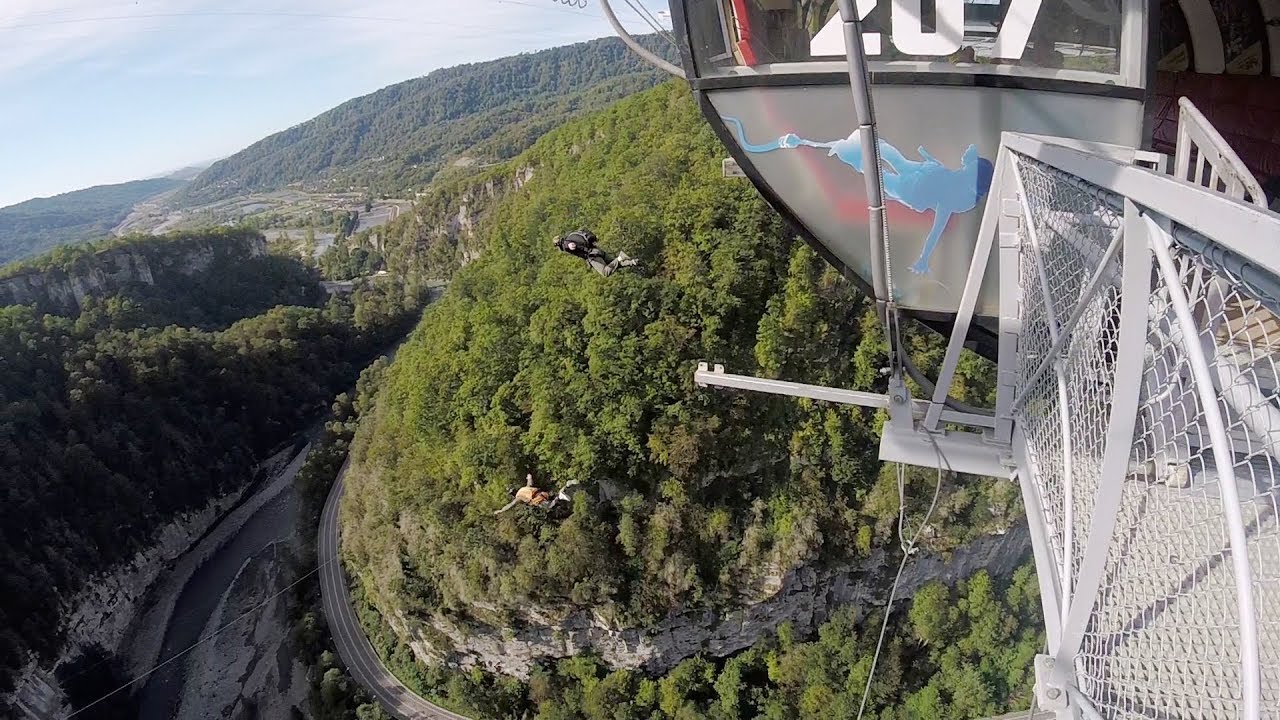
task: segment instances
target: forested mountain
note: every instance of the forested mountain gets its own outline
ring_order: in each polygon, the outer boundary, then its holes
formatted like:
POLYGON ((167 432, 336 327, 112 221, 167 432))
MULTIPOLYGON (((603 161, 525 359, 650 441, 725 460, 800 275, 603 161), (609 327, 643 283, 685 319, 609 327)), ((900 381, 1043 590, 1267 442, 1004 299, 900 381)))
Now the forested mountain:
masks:
MULTIPOLYGON (((894 471, 878 463, 874 412, 770 396, 696 389, 691 376, 697 361, 722 362, 736 372, 883 391, 883 334, 866 299, 794 237, 747 183, 721 177, 723 150, 680 84, 670 83, 553 131, 498 173, 533 167, 532 179, 500 201, 477 231, 483 255, 461 269, 399 355, 355 440, 344 511, 344 550, 374 610, 393 621, 402 647, 406 636, 448 658, 451 640, 440 627, 482 627, 496 636, 582 607, 615 627, 642 627, 695 607, 727 608, 768 594, 776 581, 801 565, 866 562, 876 548, 896 553, 897 493, 894 471), (579 225, 595 229, 603 247, 642 259, 641 267, 603 278, 551 246, 547 239, 579 225), (519 507, 494 517, 529 471, 545 489, 580 480, 583 490, 552 512, 519 507)), ((540 717, 650 717, 697 717, 684 704, 705 708, 719 669, 705 662, 667 692, 631 672, 592 710, 553 706, 568 681, 548 676, 543 684, 428 674, 437 691, 484 687, 523 698, 496 716, 519 717, 525 702, 540 706, 540 717), (636 711, 611 715, 612 698, 631 697, 636 711)), ((1016 488, 1004 481, 965 477, 946 482, 927 542, 929 551, 947 551, 983 533, 1006 528, 1020 516, 1016 488)), ((807 680, 780 676, 760 652, 723 682, 750 685, 721 717, 752 716, 767 704, 764 686, 775 683, 786 697, 767 717, 791 717, 807 680)), ((994 386, 992 369, 971 356, 960 368, 961 397, 987 403, 994 386)), ((1002 635, 983 634, 960 663, 995 652, 1013 636, 1035 645, 1036 630, 1015 619, 1002 635)), ((934 488, 935 473, 907 472, 908 525, 918 524, 934 488)), ((938 337, 911 331, 911 353, 927 372, 934 372, 943 352, 938 337)), ((839 648, 841 667, 864 664, 868 638, 863 634, 839 648)), ((598 682, 595 663, 582 657, 573 669, 580 697, 598 682)), ((992 705, 998 709, 1026 688, 1021 674, 992 705)), ((805 704, 822 708, 841 688, 816 689, 805 704)), ((912 687, 923 687, 936 666, 921 665, 912 687)), ((809 652, 796 652, 788 662, 799 674, 809 652)), ((1025 591, 1013 601, 1025 615, 1025 591)), ((982 611, 984 624, 1002 611, 982 611)))
POLYGON ((50 197, 34 199, 0 209, 0 265, 42 253, 54 247, 103 237, 128 216, 134 205, 148 198, 181 186, 183 181, 172 178, 156 178, 111 185, 98 186, 50 197))
MULTIPOLYGON (((0 494, 0 654, 0 693, 8 688, 12 672, 33 656, 46 660, 58 650, 60 602, 74 596, 91 574, 109 569, 151 543, 153 531, 179 514, 243 484, 262 455, 311 423, 333 394, 353 382, 359 369, 414 321, 423 294, 393 281, 357 291, 351 298, 324 300, 314 272, 293 259, 259 255, 223 263, 214 258, 203 268, 204 277, 153 277, 154 282, 114 285, 110 295, 85 297, 78 311, 65 315, 45 314, 26 304, 0 307, 0 472, 5 479, 0 494)), ((145 254, 201 252, 243 231, 225 230, 208 234, 115 241, 109 247, 145 254)), ((33 260, 26 271, 73 273, 93 256, 93 247, 33 260)))
MULTIPOLYGON (((661 77, 614 37, 486 62, 448 68, 351 100, 309 121, 269 137, 209 167, 184 191, 189 202, 207 202, 258 190, 273 189, 292 183, 321 187, 367 186, 376 192, 393 193, 424 185, 446 162, 463 153, 480 163, 508 158, 529 146, 538 136, 582 110, 598 108, 635 91, 654 85, 661 77)), ((670 54, 670 47, 651 38, 643 41, 670 54)))

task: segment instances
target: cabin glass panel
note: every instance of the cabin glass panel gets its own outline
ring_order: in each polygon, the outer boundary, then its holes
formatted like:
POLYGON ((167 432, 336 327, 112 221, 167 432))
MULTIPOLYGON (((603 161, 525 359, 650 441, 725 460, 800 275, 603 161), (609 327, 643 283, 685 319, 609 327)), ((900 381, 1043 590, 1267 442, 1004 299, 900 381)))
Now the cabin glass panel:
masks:
MULTIPOLYGON (((943 71, 1045 77, 1107 83, 1120 82, 1123 14, 1120 0, 880 0, 861 0, 856 5, 863 16, 865 45, 874 71, 943 71)), ((744 67, 763 72, 796 72, 792 64, 843 61, 844 49, 842 25, 835 0, 686 0, 686 14, 699 76, 735 74, 744 67)))
MULTIPOLYGON (((1139 0, 862 0, 864 40, 871 61, 874 106, 878 125, 893 296, 904 308, 946 315, 955 312, 964 289, 1004 130, 1138 147, 1143 123, 1142 85, 1146 19, 1139 0)), ((685 0, 682 9, 708 119, 721 128, 743 170, 846 269, 869 282, 871 263, 863 160, 844 55, 843 25, 834 0, 685 0)), ((992 315, 999 305, 994 253, 978 302, 978 313, 992 315)))

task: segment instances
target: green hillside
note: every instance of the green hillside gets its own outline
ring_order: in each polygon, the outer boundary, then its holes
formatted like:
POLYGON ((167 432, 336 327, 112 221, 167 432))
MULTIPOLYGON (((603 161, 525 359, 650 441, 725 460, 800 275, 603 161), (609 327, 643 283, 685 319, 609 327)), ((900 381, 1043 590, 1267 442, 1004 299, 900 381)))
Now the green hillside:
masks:
POLYGON ((599 108, 621 97, 656 84, 661 75, 641 61, 614 37, 486 62, 448 68, 351 100, 309 121, 269 137, 215 164, 198 176, 184 192, 191 203, 208 202, 249 192, 278 188, 293 182, 316 188, 359 186, 391 194, 427 183, 447 162, 464 153, 477 163, 506 159, 528 147, 538 136, 580 111, 599 108))
POLYGON ((183 182, 170 178, 157 178, 112 185, 98 186, 46 198, 38 198, 0 209, 0 265, 39 254, 57 246, 101 238, 127 217, 133 206, 145 199, 181 186, 183 182))
MULTIPOLYGON (((357 439, 345 521, 349 554, 381 611, 470 616, 481 606, 515 609, 532 603, 589 606, 624 622, 647 622, 681 606, 730 603, 758 592, 765 578, 814 560, 854 560, 889 540, 896 520, 896 489, 876 458, 876 418, 870 412, 764 396, 700 390, 691 382, 696 360, 722 362, 735 371, 868 389, 881 387, 882 337, 864 297, 790 234, 749 185, 720 177, 722 149, 698 115, 684 86, 672 83, 557 130, 512 164, 536 166, 534 179, 498 206, 482 233, 485 255, 461 271, 397 358, 375 411, 357 439), (643 270, 600 279, 573 258, 553 252, 547 238, 579 224, 594 227, 604 246, 643 258, 643 270), (528 471, 550 486, 578 479, 587 486, 566 517, 517 510, 493 517, 528 471)), ((932 547, 944 549, 1016 516, 1016 488, 976 478, 945 500, 932 547)), ((961 369, 967 399, 982 402, 992 389, 990 369, 969 362, 961 369)), ((936 337, 913 335, 919 361, 932 370, 942 353, 936 337)), ((933 475, 910 474, 914 498, 932 489, 933 475)))

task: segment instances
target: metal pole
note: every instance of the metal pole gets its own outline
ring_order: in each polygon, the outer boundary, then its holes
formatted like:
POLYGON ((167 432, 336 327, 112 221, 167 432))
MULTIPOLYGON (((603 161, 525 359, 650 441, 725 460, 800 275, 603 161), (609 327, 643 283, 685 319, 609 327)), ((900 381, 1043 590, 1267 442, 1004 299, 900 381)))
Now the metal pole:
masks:
MULTIPOLYGON (((894 403, 893 397, 889 395, 820 386, 725 373, 721 364, 709 369, 706 363, 700 363, 693 378, 699 387, 715 387, 748 390, 763 393, 820 400, 842 404, 881 409, 890 409, 894 403)), ((994 429, 995 417, 947 409, 942 411, 940 416, 943 421, 978 428, 994 429)), ((924 401, 914 400, 909 406, 913 415, 923 416, 928 406, 924 401)))
POLYGON ((1073 706, 1079 709, 1081 714, 1085 720, 1106 720, 1093 706, 1091 700, 1076 688, 1068 684, 1067 692, 1073 706))
POLYGON ((1015 429, 1011 442, 1017 469, 1015 474, 1018 481, 1028 522, 1045 624, 1047 646, 1051 655, 1056 655, 1061 643, 1063 607, 1064 603, 1061 595, 1060 578, 1053 561, 1053 551, 1050 531, 1046 523, 1041 494, 1035 480, 1025 437, 1020 429, 1015 429))
POLYGON ((1252 593, 1253 589, 1252 572, 1234 469, 1235 463, 1225 425, 1214 390, 1213 379, 1202 347, 1198 341, 1199 335, 1171 253, 1169 233, 1146 216, 1142 216, 1151 239, 1150 245, 1157 260, 1182 334, 1183 345, 1193 376, 1205 424, 1210 436, 1215 464, 1219 475, 1218 483, 1228 534, 1230 554, 1235 577, 1237 608, 1239 620, 1243 710, 1242 716, 1247 720, 1256 720, 1260 715, 1260 697, 1259 634, 1252 593))
POLYGON ((682 69, 658 56, 639 44, 620 22, 612 9, 608 0, 599 0, 608 20, 616 33, 629 48, 647 62, 676 77, 686 79, 685 73, 682 69))
POLYGON ((892 281, 887 250, 887 229, 883 197, 883 182, 869 71, 863 41, 861 23, 853 0, 836 0, 841 15, 855 116, 857 122, 869 214, 869 231, 872 283, 878 313, 885 326, 890 366, 897 382, 901 381, 896 310, 892 296, 892 281))
MULTIPOLYGON (((1275 460, 1280 461, 1280 411, 1259 388, 1257 377, 1251 379, 1241 372, 1241 354, 1246 366, 1255 361, 1251 353, 1233 346, 1230 342, 1220 345, 1215 339, 1219 330, 1226 322, 1227 295, 1234 290, 1229 283, 1220 277, 1206 283, 1204 291, 1211 325, 1201 336, 1201 344, 1207 356, 1214 358, 1212 369, 1215 373, 1215 388, 1248 429, 1261 443, 1266 452, 1275 460)), ((1250 318, 1249 311, 1244 311, 1244 318, 1250 318)))
POLYGON ((1031 391, 1052 363, 1059 358, 1075 327, 1089 307, 1088 301, 1098 289, 1107 273, 1108 267, 1121 245, 1125 231, 1123 225, 1114 236, 1097 268, 1081 295, 1081 300, 1060 331, 1060 338, 1053 343, 1050 350, 1025 383, 1023 393, 1013 402, 1013 412, 1019 411, 1031 391))
POLYGON ((1000 163, 995 168, 982 219, 977 241, 968 274, 942 366, 935 385, 930 408, 924 422, 924 430, 932 432, 938 429, 942 411, 947 400, 967 334, 974 314, 998 229, 998 215, 1001 199, 998 188, 1003 187, 1006 163, 1000 163))

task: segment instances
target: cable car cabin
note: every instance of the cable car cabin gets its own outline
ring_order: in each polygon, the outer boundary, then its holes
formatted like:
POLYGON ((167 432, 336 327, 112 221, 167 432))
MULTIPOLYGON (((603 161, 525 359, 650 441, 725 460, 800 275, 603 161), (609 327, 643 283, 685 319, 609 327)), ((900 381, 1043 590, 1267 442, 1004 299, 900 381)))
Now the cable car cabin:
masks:
MULTIPOLYGON (((1146 5, 1138 0, 933 0, 859 0, 883 162, 891 279, 896 302, 923 319, 944 320, 955 314, 964 286, 1002 131, 1019 131, 1136 147, 1142 142, 1148 30, 1146 5)), ((841 19, 834 0, 670 0, 677 35, 687 42, 683 64, 703 111, 742 169, 772 203, 805 231, 831 261, 868 285, 871 269, 863 161, 857 137, 841 19)), ((978 315, 994 315, 997 305, 996 272, 990 271, 978 303, 978 315)))

